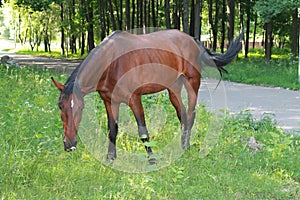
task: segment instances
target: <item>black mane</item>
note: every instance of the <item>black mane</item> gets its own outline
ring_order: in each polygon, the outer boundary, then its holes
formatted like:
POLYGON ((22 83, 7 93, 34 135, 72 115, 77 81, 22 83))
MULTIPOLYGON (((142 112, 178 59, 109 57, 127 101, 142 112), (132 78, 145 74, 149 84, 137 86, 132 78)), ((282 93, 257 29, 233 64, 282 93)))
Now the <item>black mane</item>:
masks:
POLYGON ((94 48, 89 54, 86 59, 83 60, 80 65, 75 68, 75 69, 71 74, 67 80, 65 84, 65 88, 63 90, 61 94, 65 97, 63 98, 68 98, 73 92, 75 81, 79 71, 82 67, 84 67, 89 60, 89 59, 93 57, 93 56, 99 47, 100 49, 102 45, 103 45, 111 38, 115 35, 120 33, 123 31, 116 30, 104 40, 103 40, 101 44, 94 48))
POLYGON ((79 70, 81 66, 81 63, 80 65, 75 68, 75 69, 71 74, 67 80, 65 84, 65 88, 62 90, 62 94, 65 94, 63 95, 67 97, 69 96, 73 93, 73 89, 75 81, 76 78, 79 70))

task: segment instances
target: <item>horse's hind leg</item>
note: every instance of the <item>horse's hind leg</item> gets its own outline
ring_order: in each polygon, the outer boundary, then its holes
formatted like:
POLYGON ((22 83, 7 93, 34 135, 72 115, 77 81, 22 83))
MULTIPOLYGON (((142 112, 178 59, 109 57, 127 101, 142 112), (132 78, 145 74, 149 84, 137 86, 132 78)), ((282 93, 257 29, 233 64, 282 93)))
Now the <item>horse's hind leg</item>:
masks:
POLYGON ((108 150, 107 159, 108 161, 113 160, 117 157, 116 150, 116 139, 118 131, 118 125, 117 123, 119 111, 119 104, 111 104, 110 102, 106 101, 104 103, 106 108, 108 120, 108 140, 109 138, 108 150))
POLYGON ((185 83, 185 88, 187 89, 188 97, 188 102, 187 121, 187 128, 183 131, 182 140, 182 145, 183 149, 185 149, 189 148, 190 144, 190 136, 192 127, 194 123, 195 117, 195 109, 197 102, 198 91, 200 84, 200 77, 199 77, 195 76, 197 77, 192 77, 188 79, 187 80, 185 83))
MULTIPOLYGON (((149 140, 149 134, 147 129, 146 126, 145 120, 143 106, 142 108, 141 96, 135 95, 133 95, 130 99, 129 105, 134 115, 137 122, 139 137, 141 138, 142 142, 148 142, 149 140)), ((151 147, 147 146, 145 146, 147 152, 149 157, 152 153, 152 151, 151 147)), ((150 165, 151 164, 155 164, 155 159, 153 158, 149 158, 150 165)))

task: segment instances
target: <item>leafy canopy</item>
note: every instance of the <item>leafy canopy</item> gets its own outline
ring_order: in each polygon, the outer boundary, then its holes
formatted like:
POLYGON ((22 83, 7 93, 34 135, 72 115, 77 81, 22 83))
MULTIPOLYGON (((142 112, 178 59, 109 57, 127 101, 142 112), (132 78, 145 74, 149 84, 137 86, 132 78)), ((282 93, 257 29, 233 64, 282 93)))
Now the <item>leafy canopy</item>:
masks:
POLYGON ((288 9, 289 10, 293 10, 298 8, 300 4, 300 0, 258 0, 255 5, 254 8, 262 18, 265 24, 269 22, 275 17, 279 14, 288 9))

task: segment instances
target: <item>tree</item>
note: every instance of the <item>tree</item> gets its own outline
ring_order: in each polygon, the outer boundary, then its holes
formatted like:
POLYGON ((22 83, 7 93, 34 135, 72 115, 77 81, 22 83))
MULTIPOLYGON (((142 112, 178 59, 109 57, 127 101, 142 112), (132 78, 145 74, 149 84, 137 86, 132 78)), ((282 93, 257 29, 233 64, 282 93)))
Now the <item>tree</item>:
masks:
POLYGON ((170 17, 170 4, 169 0, 165 0, 165 8, 164 6, 165 10, 166 22, 166 28, 169 29, 171 28, 171 24, 170 20, 171 22, 170 17))
POLYGON ((61 40, 61 54, 64 55, 65 55, 65 44, 64 46, 65 42, 65 29, 63 25, 64 19, 64 5, 62 0, 60 3, 59 1, 60 7, 60 18, 61 24, 60 24, 61 40))
POLYGON ((110 13, 110 19, 112 23, 112 26, 113 30, 116 30, 117 28, 115 17, 113 8, 112 1, 107 1, 109 13, 110 13))
POLYGON ((188 0, 183 0, 183 16, 182 18, 183 22, 182 20, 183 26, 183 31, 188 34, 189 34, 189 25, 188 27, 189 20, 188 15, 189 17, 188 12, 188 0))
POLYGON ((87 10, 86 16, 86 20, 88 25, 87 29, 88 35, 87 42, 88 40, 88 50, 89 52, 93 49, 95 48, 94 35, 94 25, 93 20, 94 16, 94 12, 93 8, 94 8, 92 0, 86 0, 87 10))
POLYGON ((221 47, 221 52, 224 53, 225 43, 225 35, 226 31, 225 28, 225 24, 227 20, 226 13, 226 0, 222 0, 222 7, 221 22, 221 42, 220 49, 221 47))
POLYGON ((297 53, 298 55, 299 47, 299 26, 300 22, 299 15, 297 7, 292 5, 292 18, 291 35, 291 52, 293 59, 296 59, 297 53))
POLYGON ((202 19, 201 20, 202 13, 203 1, 201 0, 196 0, 195 9, 195 22, 194 33, 194 37, 198 38, 199 40, 201 35, 202 19))
POLYGON ((209 2, 208 6, 209 8, 209 22, 212 30, 213 36, 213 47, 212 47, 215 52, 217 48, 217 41, 218 31, 219 13, 219 2, 220 1, 216 0, 215 1, 214 3, 213 0, 209 0, 208 2, 209 2))
POLYGON ((234 36, 235 14, 235 0, 227 0, 227 5, 228 21, 228 41, 232 40, 234 36))
POLYGON ((250 1, 246 1, 246 5, 245 3, 246 9, 246 17, 247 15, 246 24, 246 30, 245 45, 246 43, 245 48, 245 58, 249 57, 248 56, 249 48, 249 43, 250 29, 251 17, 252 17, 251 13, 251 9, 253 6, 252 2, 250 1))
POLYGON ((253 46, 255 42, 256 35, 264 37, 265 57, 268 61, 271 57, 273 41, 279 48, 290 45, 292 55, 296 57, 298 49, 298 43, 299 21, 297 8, 299 7, 300 0, 210 0, 206 1, 202 0, 5 0, 4 2, 12 7, 14 15, 10 25, 5 30, 16 30, 10 31, 12 36, 15 32, 22 44, 30 44, 33 49, 38 50, 41 43, 45 43, 45 51, 51 51, 50 45, 54 38, 61 41, 62 54, 75 53, 80 46, 82 56, 87 48, 89 51, 95 47, 95 41, 101 41, 114 30, 119 29, 124 30, 147 27, 174 28, 181 30, 191 35, 200 39, 201 33, 205 34, 212 33, 213 38, 213 42, 212 46, 215 51, 219 46, 222 52, 225 48, 226 44, 232 40, 237 31, 235 23, 241 22, 245 28, 245 57, 247 57, 249 40, 251 33, 253 33, 253 46), (238 13, 238 17, 236 14, 236 8, 239 8, 238 13), (263 26, 265 30, 261 30, 263 26))
MULTIPOLYGON (((105 12, 107 8, 107 4, 106 4, 105 0, 98 0, 98 7, 100 27, 100 39, 103 40, 105 38, 106 34, 107 27, 106 22, 106 12, 105 12)), ((130 22, 129 23, 128 21, 129 25, 128 30, 130 27, 130 22)), ((83 9, 84 8, 84 4, 82 4, 83 9)), ((129 15, 129 19, 130 21, 130 16, 129 15)), ((126 8, 127 10, 127 5, 126 8)), ((127 13, 126 16, 127 18, 127 13)), ((84 0, 80 0, 82 1, 84 0)), ((129 3, 129 0, 128 1, 129 3)))
POLYGON ((151 7, 152 19, 152 23, 153 27, 157 27, 157 17, 155 9, 156 8, 155 4, 155 0, 152 0, 151 3, 151 7))
POLYGON ((274 0, 258 0, 255 5, 255 9, 258 13, 262 19, 264 23, 264 27, 266 32, 265 39, 265 59, 266 61, 270 61, 272 53, 272 49, 273 35, 272 36, 273 30, 273 21, 275 17, 282 13, 284 11, 291 8, 300 3, 299 0, 295 1, 285 0, 280 1, 274 0))
POLYGON ((126 0, 126 7, 125 5, 126 12, 125 10, 126 14, 126 30, 129 30, 130 28, 130 0, 126 0))

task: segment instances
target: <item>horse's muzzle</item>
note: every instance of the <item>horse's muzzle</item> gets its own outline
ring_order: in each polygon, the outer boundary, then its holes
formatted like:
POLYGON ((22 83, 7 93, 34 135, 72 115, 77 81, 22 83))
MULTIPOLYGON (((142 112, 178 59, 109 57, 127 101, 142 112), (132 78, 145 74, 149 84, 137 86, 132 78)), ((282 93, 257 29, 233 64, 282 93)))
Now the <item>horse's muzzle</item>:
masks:
POLYGON ((64 147, 65 151, 69 152, 72 151, 76 150, 77 141, 72 142, 68 141, 64 141, 64 147))

